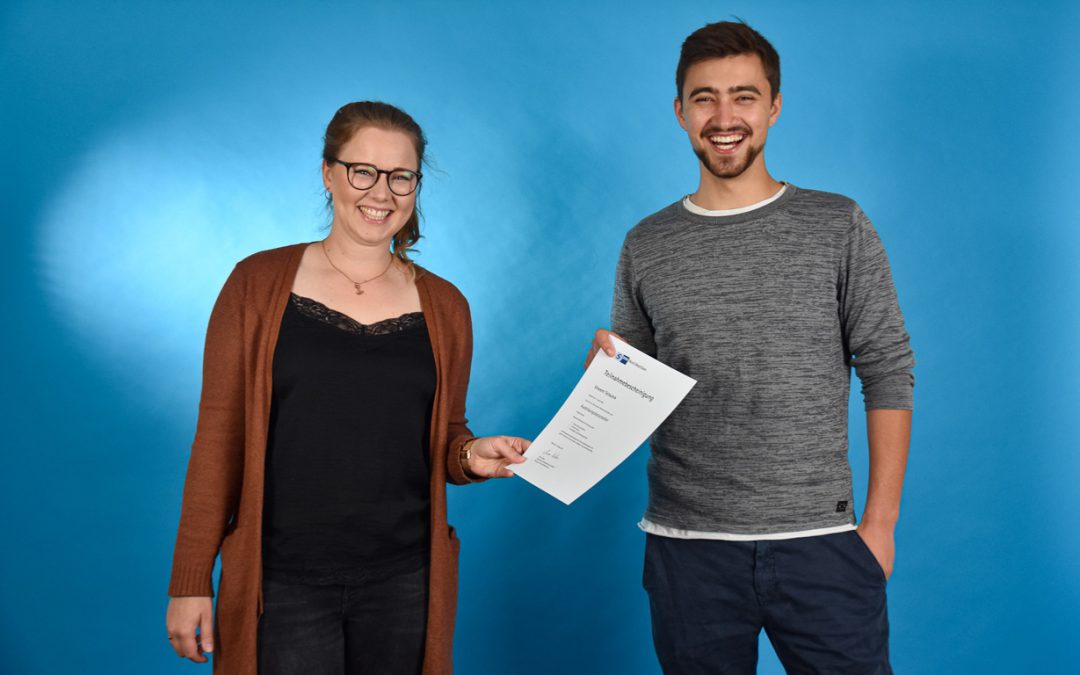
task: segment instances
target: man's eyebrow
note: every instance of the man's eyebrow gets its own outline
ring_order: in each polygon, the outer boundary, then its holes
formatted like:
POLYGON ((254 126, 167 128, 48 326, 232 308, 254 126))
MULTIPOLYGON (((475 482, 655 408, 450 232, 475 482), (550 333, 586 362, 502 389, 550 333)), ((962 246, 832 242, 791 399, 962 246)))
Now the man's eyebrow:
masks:
POLYGON ((694 88, 688 95, 687 98, 691 98, 701 93, 717 94, 718 90, 712 87, 706 86, 694 88))
POLYGON ((728 93, 749 92, 761 95, 760 90, 756 86, 752 85, 736 85, 738 86, 733 86, 728 89, 728 93))
MULTIPOLYGON (((761 95, 760 89, 753 85, 747 84, 745 85, 738 85, 732 86, 727 89, 727 93, 732 94, 743 92, 748 92, 761 95)), ((706 93, 714 95, 718 94, 718 90, 714 87, 708 86, 702 86, 693 89, 687 96, 688 99, 702 93, 706 93)))

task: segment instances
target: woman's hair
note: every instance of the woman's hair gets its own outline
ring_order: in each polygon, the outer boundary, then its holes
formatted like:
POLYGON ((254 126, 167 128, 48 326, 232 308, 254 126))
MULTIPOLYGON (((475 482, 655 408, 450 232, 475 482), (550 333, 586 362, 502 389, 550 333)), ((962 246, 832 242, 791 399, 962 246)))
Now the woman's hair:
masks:
MULTIPOLYGON (((328 125, 324 136, 323 159, 328 162, 337 159, 342 147, 360 130, 369 127, 405 133, 412 139, 418 160, 418 170, 424 163, 424 155, 427 142, 421 128, 412 117, 397 107, 378 101, 360 101, 346 104, 337 111, 328 125)), ((403 262, 411 266, 411 261, 408 254, 421 237, 419 225, 421 214, 419 203, 419 186, 417 186, 417 200, 413 213, 405 224, 393 237, 392 252, 403 262)), ((332 208, 332 197, 327 194, 327 205, 332 208)))

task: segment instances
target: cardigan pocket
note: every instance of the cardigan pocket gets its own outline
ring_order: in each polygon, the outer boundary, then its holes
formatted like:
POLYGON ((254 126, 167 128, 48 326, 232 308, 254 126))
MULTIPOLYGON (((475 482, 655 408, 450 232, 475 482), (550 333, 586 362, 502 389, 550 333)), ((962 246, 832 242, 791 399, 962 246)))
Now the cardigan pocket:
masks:
POLYGON ((449 626, 453 626, 458 593, 459 571, 460 541, 453 526, 448 525, 448 533, 451 555, 450 554, 446 593, 450 602, 448 606, 451 612, 449 626))

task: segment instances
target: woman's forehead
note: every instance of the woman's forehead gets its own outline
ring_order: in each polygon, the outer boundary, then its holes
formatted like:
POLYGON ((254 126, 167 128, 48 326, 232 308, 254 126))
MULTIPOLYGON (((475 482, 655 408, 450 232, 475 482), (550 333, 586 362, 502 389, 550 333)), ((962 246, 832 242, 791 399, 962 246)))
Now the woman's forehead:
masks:
POLYGON ((339 159, 350 162, 366 162, 375 164, 382 168, 389 166, 417 169, 418 158, 412 136, 402 131, 369 126, 359 129, 342 147, 339 159))

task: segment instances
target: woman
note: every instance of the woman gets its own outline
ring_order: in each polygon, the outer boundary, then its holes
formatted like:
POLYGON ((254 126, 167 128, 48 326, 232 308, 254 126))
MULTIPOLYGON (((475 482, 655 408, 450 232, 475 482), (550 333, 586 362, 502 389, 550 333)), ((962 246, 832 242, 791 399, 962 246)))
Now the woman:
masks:
POLYGON ((508 437, 473 438, 463 414, 471 359, 471 325, 467 301, 453 285, 410 262, 407 250, 420 238, 416 200, 426 142, 418 124, 403 111, 383 103, 361 102, 342 106, 326 129, 321 173, 334 217, 326 240, 261 252, 238 263, 218 298, 208 326, 199 419, 187 475, 167 613, 168 637, 178 655, 202 663, 212 651, 216 673, 449 673, 456 596, 458 540, 447 523, 445 485, 512 475, 506 465, 521 462, 529 441, 508 437), (219 548, 222 561, 216 627, 212 615, 212 571, 219 548))

